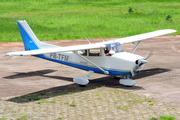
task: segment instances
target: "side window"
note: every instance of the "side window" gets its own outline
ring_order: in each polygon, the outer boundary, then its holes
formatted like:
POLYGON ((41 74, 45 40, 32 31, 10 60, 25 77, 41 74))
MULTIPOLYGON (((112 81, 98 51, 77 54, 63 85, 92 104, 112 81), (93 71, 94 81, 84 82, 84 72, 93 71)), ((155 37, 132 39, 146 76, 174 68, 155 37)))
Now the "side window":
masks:
POLYGON ((101 56, 101 50, 99 49, 90 49, 89 54, 89 56, 101 56))
POLYGON ((78 55, 79 54, 83 56, 87 56, 88 54, 88 50, 82 50, 78 51, 78 55))
POLYGON ((104 49, 89 49, 91 50, 87 49, 89 50, 81 50, 77 51, 77 53, 83 56, 104 56, 104 49))

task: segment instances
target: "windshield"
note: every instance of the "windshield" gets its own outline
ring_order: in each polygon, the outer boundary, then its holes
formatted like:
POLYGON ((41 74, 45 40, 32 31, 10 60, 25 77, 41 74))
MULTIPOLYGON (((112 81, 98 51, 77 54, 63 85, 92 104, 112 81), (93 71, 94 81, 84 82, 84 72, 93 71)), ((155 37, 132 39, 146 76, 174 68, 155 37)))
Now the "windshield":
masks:
POLYGON ((110 51, 114 51, 115 53, 124 52, 126 51, 124 49, 119 42, 114 42, 116 43, 106 44, 107 49, 110 51))

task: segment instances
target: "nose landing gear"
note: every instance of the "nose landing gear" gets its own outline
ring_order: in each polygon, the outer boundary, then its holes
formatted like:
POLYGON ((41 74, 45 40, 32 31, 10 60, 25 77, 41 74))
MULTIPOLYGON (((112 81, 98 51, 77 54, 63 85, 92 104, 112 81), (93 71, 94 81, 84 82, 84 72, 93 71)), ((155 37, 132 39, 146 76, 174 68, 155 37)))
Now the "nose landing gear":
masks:
POLYGON ((115 79, 119 79, 119 83, 122 85, 130 87, 134 86, 136 82, 132 79, 128 78, 131 76, 123 76, 117 75, 115 76, 111 76, 115 79))
POLYGON ((133 84, 137 83, 133 80, 129 78, 125 78, 127 79, 121 79, 120 78, 119 83, 125 86, 128 86, 131 87, 135 85, 133 84))

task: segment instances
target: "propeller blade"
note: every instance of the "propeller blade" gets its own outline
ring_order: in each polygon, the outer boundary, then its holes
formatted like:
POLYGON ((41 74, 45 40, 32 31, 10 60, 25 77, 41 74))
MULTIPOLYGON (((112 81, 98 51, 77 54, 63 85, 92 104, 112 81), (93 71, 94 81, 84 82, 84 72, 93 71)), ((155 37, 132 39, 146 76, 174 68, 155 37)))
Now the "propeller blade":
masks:
POLYGON ((153 51, 151 51, 153 50, 149 51, 144 59, 146 60, 152 56, 153 55, 153 51))

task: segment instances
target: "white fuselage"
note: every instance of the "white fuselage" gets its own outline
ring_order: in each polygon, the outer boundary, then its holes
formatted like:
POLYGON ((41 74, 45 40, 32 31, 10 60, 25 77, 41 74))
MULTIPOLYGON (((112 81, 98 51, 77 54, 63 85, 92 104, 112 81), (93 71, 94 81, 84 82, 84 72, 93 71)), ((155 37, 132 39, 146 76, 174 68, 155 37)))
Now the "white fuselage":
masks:
MULTIPOLYGON (((107 71, 109 71, 109 75, 121 75, 123 76, 124 73, 126 73, 124 76, 131 73, 131 70, 135 68, 137 64, 136 65, 136 61, 144 57, 130 53, 124 52, 119 52, 121 53, 116 53, 110 56, 106 56, 103 54, 100 56, 83 56, 88 59, 100 67, 106 70, 107 71), (121 74, 122 72, 123 74, 121 74)), ((104 74, 103 72, 93 65, 77 55, 75 53, 71 52, 61 52, 59 53, 52 53, 44 54, 44 59, 46 59, 63 64, 81 69, 89 71, 91 70, 97 73, 101 73, 104 74)))

